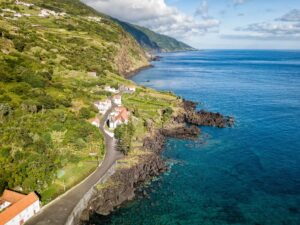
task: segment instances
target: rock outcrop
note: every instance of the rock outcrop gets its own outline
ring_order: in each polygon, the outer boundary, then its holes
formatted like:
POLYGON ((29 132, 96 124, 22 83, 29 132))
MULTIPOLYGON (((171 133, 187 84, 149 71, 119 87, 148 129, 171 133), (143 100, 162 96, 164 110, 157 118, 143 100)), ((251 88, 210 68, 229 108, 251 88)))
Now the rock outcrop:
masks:
POLYGON ((144 149, 150 153, 146 154, 140 157, 139 162, 129 167, 122 167, 116 170, 116 171, 110 178, 108 182, 113 184, 95 187, 96 189, 96 193, 90 202, 89 207, 85 210, 80 219, 84 225, 84 222, 89 220, 89 215, 96 213, 102 215, 107 215, 111 213, 115 208, 119 206, 123 203, 127 201, 132 200, 135 196, 135 191, 138 186, 142 183, 166 171, 167 167, 164 160, 161 158, 159 153, 163 148, 165 141, 165 139, 161 132, 158 132, 151 137, 144 139, 144 149))
POLYGON ((233 117, 225 116, 219 113, 208 112, 204 110, 196 111, 196 108, 197 104, 193 102, 189 101, 184 101, 183 103, 183 107, 185 111, 183 115, 180 115, 185 119, 183 119, 186 123, 195 125, 200 126, 210 126, 222 128, 228 127, 232 127, 234 124, 234 119, 233 117))
POLYGON ((224 116, 219 113, 214 113, 202 111, 196 111, 197 103, 189 101, 183 101, 182 110, 171 121, 168 127, 154 131, 151 121, 147 121, 147 128, 150 135, 144 139, 142 147, 146 154, 142 154, 139 158, 138 163, 128 166, 122 167, 122 164, 110 178, 111 185, 98 186, 95 195, 90 202, 89 207, 84 212, 81 217, 81 221, 89 221, 89 214, 96 213, 102 215, 108 215, 116 208, 120 206, 121 204, 134 198, 136 189, 140 184, 164 172, 168 169, 164 160, 160 155, 165 143, 166 137, 170 137, 182 139, 193 139, 197 138, 201 131, 197 126, 212 126, 221 127, 232 126, 234 122, 233 118, 224 116))
POLYGON ((169 137, 181 139, 193 139, 197 138, 200 133, 201 133, 200 129, 196 126, 193 125, 189 127, 185 126, 182 126, 175 129, 162 129, 161 132, 164 136, 169 137))

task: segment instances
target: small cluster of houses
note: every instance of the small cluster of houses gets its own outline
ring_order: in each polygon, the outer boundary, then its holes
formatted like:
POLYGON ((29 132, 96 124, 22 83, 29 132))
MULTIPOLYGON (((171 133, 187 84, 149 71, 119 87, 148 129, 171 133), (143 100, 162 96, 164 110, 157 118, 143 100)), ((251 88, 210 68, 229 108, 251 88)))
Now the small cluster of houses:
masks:
MULTIPOLYGON (((46 18, 52 16, 56 16, 56 17, 60 16, 64 16, 68 15, 64 12, 56 12, 52 10, 46 9, 41 9, 38 15, 40 17, 46 18)), ((11 13, 14 18, 16 19, 22 17, 29 17, 33 15, 26 13, 23 14, 15 11, 16 10, 8 9, 2 9, 2 13, 3 11, 4 13, 0 14, 0 16, 5 17, 4 12, 5 13, 11 13)), ((16 0, 15 3, 16 5, 20 5, 28 7, 34 6, 34 4, 29 3, 16 0)))
POLYGON ((133 93, 136 91, 136 87, 133 85, 121 85, 119 88, 119 90, 120 92, 132 94, 133 93))
POLYGON ((90 16, 86 17, 89 21, 100 22, 101 22, 102 18, 101 17, 97 17, 90 16))
POLYGON ((2 9, 2 12, 5 12, 3 13, 1 13, 0 16, 5 17, 5 14, 4 13, 8 13, 10 14, 15 18, 19 18, 24 16, 25 17, 29 17, 32 15, 30 14, 25 14, 27 13, 23 14, 15 11, 16 10, 8 9, 2 9))
MULTIPOLYGON (((115 111, 112 111, 108 117, 108 119, 107 123, 108 127, 112 129, 116 128, 119 124, 126 123, 128 122, 128 119, 129 113, 126 108, 121 106, 122 104, 122 99, 121 95, 117 94, 110 99, 107 99, 103 101, 98 101, 93 104, 98 108, 99 112, 99 113, 103 115, 114 105, 116 106, 114 110, 115 111)), ((95 126, 100 127, 100 121, 97 117, 90 122, 95 126)))
POLYGON ((112 101, 109 99, 107 99, 103 101, 99 101, 95 102, 95 105, 99 111, 100 114, 105 114, 106 111, 111 108, 112 105, 112 101))
POLYGON ((23 224, 33 216, 40 210, 40 202, 38 196, 33 192, 32 192, 27 195, 21 194, 13 191, 7 190, 5 190, 3 194, 0 198, 0 225, 21 225, 23 224))
MULTIPOLYGON (((136 91, 135 86, 131 85, 129 86, 121 85, 118 90, 109 86, 105 86, 104 90, 115 94, 111 99, 107 99, 102 101, 98 101, 93 104, 96 106, 100 114, 104 115, 112 106, 116 106, 113 111, 109 114, 107 121, 107 125, 110 129, 114 129, 118 126, 125 123, 126 124, 128 123, 129 113, 129 112, 126 108, 122 106, 122 97, 120 93, 132 93, 136 91)), ((99 118, 95 118, 90 121, 94 126, 100 127, 100 122, 99 118)))
POLYGON ((105 86, 104 90, 108 92, 114 93, 114 94, 122 92, 123 93, 134 93, 136 91, 136 87, 133 85, 120 85, 118 89, 116 89, 110 86, 105 86))
POLYGON ((110 129, 114 129, 118 126, 122 124, 127 124, 128 122, 129 114, 128 110, 124 107, 123 106, 119 106, 115 108, 113 112, 111 112, 108 118, 107 123, 107 124, 110 129))
POLYGON ((34 4, 24 2, 16 0, 15 3, 17 5, 21 5, 29 7, 34 6, 34 4))
POLYGON ((120 91, 110 86, 105 86, 104 89, 105 91, 116 94, 116 93, 120 93, 118 92, 120 91))
POLYGON ((56 12, 52 10, 45 9, 41 9, 40 13, 37 15, 40 17, 46 18, 52 16, 66 16, 66 13, 64 12, 56 12))

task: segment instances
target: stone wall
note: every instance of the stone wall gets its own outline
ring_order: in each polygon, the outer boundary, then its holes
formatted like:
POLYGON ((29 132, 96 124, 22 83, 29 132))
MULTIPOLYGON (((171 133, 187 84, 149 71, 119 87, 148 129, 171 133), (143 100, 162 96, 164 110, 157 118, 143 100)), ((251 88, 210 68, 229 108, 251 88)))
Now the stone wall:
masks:
POLYGON ((94 187, 97 185, 105 182, 109 177, 115 173, 116 163, 114 163, 101 179, 97 182, 97 184, 90 189, 82 198, 75 207, 72 212, 69 216, 67 222, 66 221, 65 225, 75 225, 80 223, 80 216, 81 216, 83 211, 87 209, 92 198, 97 192, 96 188, 94 187))

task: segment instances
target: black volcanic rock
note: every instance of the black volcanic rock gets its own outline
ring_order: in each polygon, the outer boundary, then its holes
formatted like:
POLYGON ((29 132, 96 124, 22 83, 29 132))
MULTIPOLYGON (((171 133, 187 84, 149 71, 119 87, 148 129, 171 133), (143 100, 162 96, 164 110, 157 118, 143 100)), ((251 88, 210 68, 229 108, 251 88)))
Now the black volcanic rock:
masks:
POLYGON ((184 126, 173 129, 162 129, 161 132, 164 136, 169 137, 183 139, 192 139, 197 138, 197 137, 201 132, 199 128, 193 125, 194 126, 188 127, 184 126))
POLYGON ((233 117, 225 116, 219 113, 209 112, 204 110, 196 111, 196 108, 197 104, 191 101, 188 101, 184 100, 183 105, 185 111, 184 115, 180 115, 183 116, 186 123, 195 125, 200 126, 210 126, 222 128, 227 127, 232 127, 234 124, 234 119, 233 117))

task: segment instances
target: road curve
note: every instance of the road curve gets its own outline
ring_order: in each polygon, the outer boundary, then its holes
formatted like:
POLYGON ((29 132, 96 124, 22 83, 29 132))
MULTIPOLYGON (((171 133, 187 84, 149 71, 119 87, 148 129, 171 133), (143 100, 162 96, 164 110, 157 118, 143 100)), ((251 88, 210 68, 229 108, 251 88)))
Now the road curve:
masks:
POLYGON ((104 159, 99 167, 95 170, 96 171, 92 174, 82 182, 65 193, 50 203, 46 206, 37 214, 28 221, 27 220, 26 225, 64 225, 75 207, 87 191, 89 191, 105 174, 110 168, 118 159, 122 158, 122 154, 115 150, 115 146, 116 140, 104 132, 104 126, 109 114, 117 106, 113 106, 111 109, 106 112, 102 119, 100 123, 100 129, 103 134, 105 139, 106 149, 106 153, 104 159))

